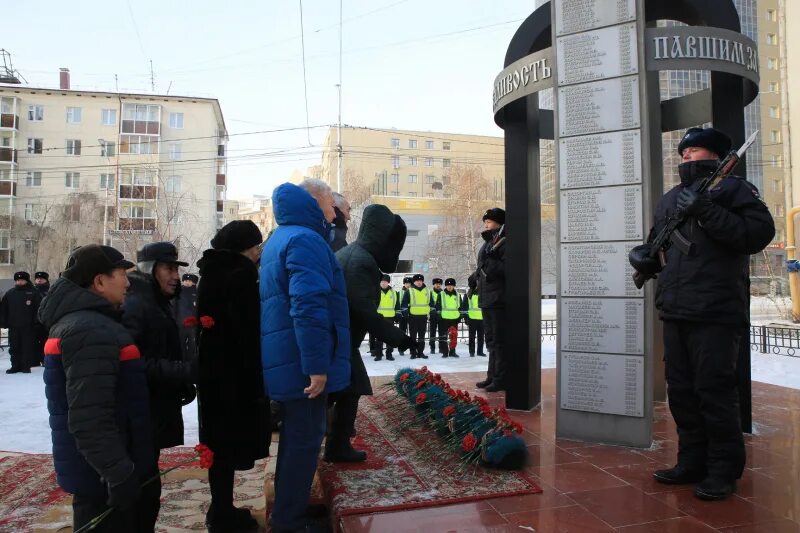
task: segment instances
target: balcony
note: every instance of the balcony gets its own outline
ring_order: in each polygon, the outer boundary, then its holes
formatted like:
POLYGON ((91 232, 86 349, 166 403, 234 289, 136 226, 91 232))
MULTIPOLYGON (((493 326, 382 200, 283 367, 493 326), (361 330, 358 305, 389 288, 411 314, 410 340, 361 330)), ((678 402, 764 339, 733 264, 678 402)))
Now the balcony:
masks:
POLYGON ((19 130, 19 117, 16 115, 8 113, 0 114, 0 129, 8 129, 19 130))
POLYGON ((218 145, 217 150, 217 156, 220 157, 225 157, 226 154, 225 153, 226 149, 225 145, 218 145))
POLYGON ((156 226, 156 219, 152 218, 120 218, 118 222, 119 231, 146 232, 151 232, 155 230, 156 226))
POLYGON ((0 147, 0 162, 12 163, 17 164, 17 150, 9 147, 0 147))
POLYGON ((157 197, 157 186, 139 185, 120 185, 119 194, 120 199, 151 200, 155 200, 157 197))
POLYGON ((16 182, 11 181, 7 181, 3 180, 5 181, 0 181, 0 196, 16 196, 17 192, 17 186, 16 182))
POLYGON ((226 174, 222 174, 218 173, 217 175, 216 173, 216 185, 221 186, 225 186, 226 184, 226 174))

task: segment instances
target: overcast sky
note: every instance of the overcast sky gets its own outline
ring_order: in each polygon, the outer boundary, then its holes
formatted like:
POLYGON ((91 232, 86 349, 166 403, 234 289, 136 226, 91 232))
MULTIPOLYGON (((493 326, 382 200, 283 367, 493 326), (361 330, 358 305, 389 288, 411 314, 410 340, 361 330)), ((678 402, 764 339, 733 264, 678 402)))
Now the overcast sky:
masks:
MULTIPOLYGON (((268 194, 296 168, 302 171, 318 161, 326 129, 312 127, 337 123, 338 35, 339 3, 335 0, 306 0, 302 2, 306 65, 308 124, 313 128, 307 131, 302 54, 300 0, 163 1, 157 0, 79 1, 45 0, 14 4, 13 23, 4 24, 0 45, 11 52, 14 65, 32 86, 58 86, 58 67, 70 67, 74 89, 114 90, 116 73, 121 91, 150 92, 150 59, 154 68, 156 93, 218 97, 231 138, 229 146, 229 198, 240 198, 255 194, 268 194), (298 127, 296 131, 240 134, 298 127)), ((343 124, 501 136, 502 131, 493 124, 491 109, 492 81, 502 66, 507 44, 523 19, 534 10, 535 0, 343 0, 343 124)))

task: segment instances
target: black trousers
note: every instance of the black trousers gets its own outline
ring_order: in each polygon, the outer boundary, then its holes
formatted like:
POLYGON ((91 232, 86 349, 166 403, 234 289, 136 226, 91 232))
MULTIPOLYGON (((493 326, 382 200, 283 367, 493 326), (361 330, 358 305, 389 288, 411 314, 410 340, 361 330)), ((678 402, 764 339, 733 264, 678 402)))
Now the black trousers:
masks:
POLYGON ((489 357, 487 373, 487 380, 501 386, 507 386, 507 354, 505 350, 505 339, 504 330, 506 323, 506 310, 502 308, 487 308, 482 310, 483 316, 483 324, 486 344, 489 351, 489 357))
POLYGON ((741 329, 731 325, 678 321, 664 321, 665 366, 669 406, 677 427, 679 443, 678 464, 691 469, 707 470, 709 476, 729 481, 740 478, 744 468, 746 454, 741 426, 736 368, 741 329))
POLYGON ((329 405, 333 404, 331 411, 331 419, 330 432, 326 441, 326 448, 332 448, 338 450, 349 448, 350 438, 354 433, 354 429, 357 413, 358 403, 361 396, 345 392, 340 392, 336 393, 331 393, 328 398, 329 405))
POLYGON ((446 319, 440 318, 440 333, 445 339, 442 343, 440 340, 440 350, 442 354, 447 354, 449 355, 456 354, 456 346, 450 349, 449 344, 449 328, 455 326, 457 329, 460 318, 456 319, 446 319))
POLYGON ((440 338, 437 342, 436 337, 441 337, 446 334, 446 328, 444 324, 445 321, 437 314, 432 313, 429 318, 429 322, 430 326, 429 331, 429 345, 431 353, 436 353, 436 345, 438 341, 439 352, 446 355, 448 348, 448 342, 440 338))
POLYGON ((470 356, 476 353, 475 347, 477 337, 477 353, 484 353, 484 337, 483 320, 467 318, 468 330, 469 334, 468 341, 470 356))
MULTIPOLYGON (((404 316, 400 316, 398 324, 398 326, 404 334, 409 335, 408 318, 404 316)), ((398 350, 400 354, 404 354, 404 350, 399 350, 398 348, 398 350)))
POLYGON ((410 333, 410 337, 417 342, 418 352, 420 354, 424 353, 426 331, 428 320, 428 315, 410 315, 408 319, 410 333))
MULTIPOLYGON (((370 336, 370 350, 371 354, 375 357, 382 356, 384 351, 384 344, 386 345, 385 352, 387 356, 393 354, 393 347, 383 342, 383 340, 377 337, 370 336)), ((383 317, 383 320, 387 321, 390 324, 394 325, 394 318, 383 317)))
MULTIPOLYGON (((116 509, 107 516, 92 532, 105 533, 152 533, 155 529, 155 525, 160 507, 160 495, 161 487, 160 479, 152 482, 142 487, 139 498, 133 507, 125 510, 116 509)), ((105 499, 96 500, 74 495, 72 503, 73 513, 73 531, 77 530, 108 509, 105 499)))
POLYGON ((8 332, 9 338, 9 349, 11 368, 16 369, 28 369, 37 364, 38 360, 37 349, 37 332, 33 325, 28 327, 19 327, 9 328, 8 332))

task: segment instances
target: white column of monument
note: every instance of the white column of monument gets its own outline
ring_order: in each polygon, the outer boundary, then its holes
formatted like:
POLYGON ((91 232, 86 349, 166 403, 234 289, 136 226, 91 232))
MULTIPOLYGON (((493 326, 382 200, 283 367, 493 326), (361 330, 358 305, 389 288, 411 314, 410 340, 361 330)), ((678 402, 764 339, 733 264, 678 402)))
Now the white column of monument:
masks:
POLYGON ((637 17, 637 0, 552 0, 556 62, 555 125, 557 155, 559 232, 559 327, 557 404, 557 436, 593 441, 648 446, 650 428, 645 393, 644 293, 635 288, 627 258, 628 250, 643 241, 644 231, 642 220, 643 184, 642 145, 643 139, 640 94, 641 74, 638 42, 643 17, 637 17))

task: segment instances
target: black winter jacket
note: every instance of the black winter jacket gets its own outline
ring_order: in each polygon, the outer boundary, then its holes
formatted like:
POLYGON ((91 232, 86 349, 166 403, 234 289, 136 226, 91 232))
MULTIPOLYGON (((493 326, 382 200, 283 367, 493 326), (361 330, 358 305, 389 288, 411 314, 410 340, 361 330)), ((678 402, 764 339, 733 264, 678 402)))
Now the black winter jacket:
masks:
POLYGON ((191 327, 186 327, 183 325, 185 320, 190 317, 196 317, 197 313, 197 286, 190 287, 182 287, 177 297, 175 298, 173 308, 175 317, 180 333, 180 344, 183 351, 184 360, 190 360, 197 357, 196 348, 195 328, 191 327))
POLYGON ((13 287, 7 291, 0 302, 0 326, 8 328, 30 328, 37 324, 37 312, 42 299, 41 295, 29 281, 26 285, 13 287))
POLYGON ((150 392, 150 399, 154 433, 157 446, 162 449, 183 444, 183 432, 182 405, 191 401, 195 395, 192 383, 196 382, 196 362, 184 361, 179 335, 179 330, 169 301, 164 297, 152 276, 134 272, 129 274, 130 286, 123 307, 123 324, 131 334, 140 350, 145 364, 150 392))
POLYGON ((382 272, 390 273, 394 271, 406 238, 406 225, 400 217, 392 213, 386 206, 374 204, 365 208, 357 239, 352 243, 336 253, 336 257, 342 267, 346 282, 350 321, 351 343, 351 385, 343 392, 360 395, 372 395, 372 388, 359 349, 367 332, 394 347, 398 346, 404 338, 403 332, 377 312, 380 296, 375 287, 379 284, 382 272))
POLYGON ((504 227, 502 236, 497 237, 499 230, 488 232, 483 232, 482 236, 485 241, 478 253, 477 264, 477 269, 469 278, 469 286, 477 285, 481 309, 492 308, 505 308, 505 249, 504 240, 508 232, 504 227))
MULTIPOLYGON (((682 320, 743 325, 749 323, 749 255, 757 253, 767 246, 775 234, 774 222, 756 187, 741 177, 729 176, 708 192, 712 205, 696 219, 692 217, 680 230, 681 234, 694 243, 695 249, 691 255, 684 255, 673 245, 666 250, 666 263, 658 278, 656 305, 663 320, 682 320)), ((678 185, 663 196, 658 203, 655 212, 655 226, 651 229, 649 241, 653 239, 676 209, 677 199, 684 185, 678 185)))
POLYGON ((198 399, 200 430, 200 441, 210 447, 217 457, 238 470, 251 469, 255 460, 268 456, 271 435, 269 401, 265 396, 261 359, 259 282, 257 267, 245 256, 231 251, 208 249, 198 263, 202 277, 197 289, 198 301, 198 316, 210 316, 216 323, 209 329, 199 328, 199 366, 198 399))
POLYGON ((40 321, 49 329, 51 335, 46 344, 44 377, 53 447, 53 457, 58 483, 65 491, 94 499, 106 499, 107 484, 118 485, 135 471, 142 483, 157 471, 157 461, 153 443, 144 366, 131 336, 120 322, 120 313, 106 300, 62 277, 55 284, 39 310, 40 321))

